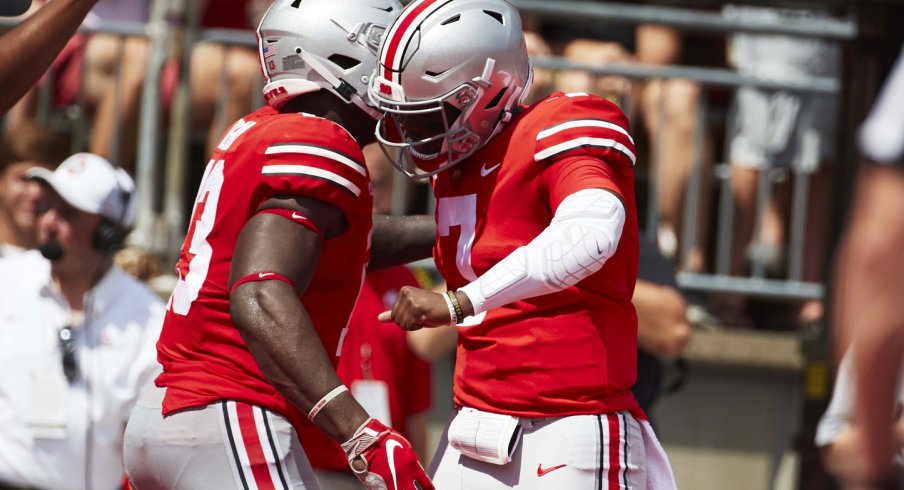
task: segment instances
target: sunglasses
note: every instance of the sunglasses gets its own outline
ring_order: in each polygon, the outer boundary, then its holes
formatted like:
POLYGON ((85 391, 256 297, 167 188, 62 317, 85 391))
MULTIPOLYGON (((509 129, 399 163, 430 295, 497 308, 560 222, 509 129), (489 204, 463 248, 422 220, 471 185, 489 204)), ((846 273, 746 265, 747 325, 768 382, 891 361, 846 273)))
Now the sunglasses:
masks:
POLYGON ((79 372, 76 356, 75 333, 72 327, 67 325, 59 330, 59 342, 61 353, 62 368, 65 376, 70 384, 78 378, 79 372))

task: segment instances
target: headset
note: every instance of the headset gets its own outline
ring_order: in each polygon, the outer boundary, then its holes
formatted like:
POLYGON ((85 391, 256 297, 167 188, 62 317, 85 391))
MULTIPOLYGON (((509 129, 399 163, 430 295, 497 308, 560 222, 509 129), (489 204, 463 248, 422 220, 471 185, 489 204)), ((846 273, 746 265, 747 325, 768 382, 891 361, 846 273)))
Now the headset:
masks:
POLYGON ((122 212, 119 219, 115 221, 107 217, 103 217, 93 236, 93 245, 98 251, 110 256, 122 248, 130 230, 130 216, 133 210, 134 185, 126 172, 120 168, 116 168, 116 172, 122 207, 122 212))

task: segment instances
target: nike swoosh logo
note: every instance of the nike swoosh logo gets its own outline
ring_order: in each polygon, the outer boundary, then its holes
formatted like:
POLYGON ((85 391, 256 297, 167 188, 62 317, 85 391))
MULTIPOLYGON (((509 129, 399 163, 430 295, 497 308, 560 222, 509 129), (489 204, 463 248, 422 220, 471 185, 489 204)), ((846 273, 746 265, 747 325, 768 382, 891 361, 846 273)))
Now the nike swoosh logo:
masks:
POLYGON ((262 279, 266 277, 274 275, 274 273, 259 273, 258 275, 259 279, 262 279))
POLYGON ((488 175, 493 172, 501 166, 501 163, 497 163, 497 164, 491 167, 487 167, 485 163, 482 167, 480 171, 481 177, 484 177, 488 175))
POLYGON ((598 242, 595 242, 598 255, 602 255, 603 253, 603 251, 601 250, 599 245, 598 242))
POLYGON ((393 481, 393 488, 398 489, 396 470, 394 460, 394 449, 403 447, 399 442, 391 438, 386 444, 386 448, 388 464, 392 475, 393 481))
POLYGON ((541 464, 539 465, 538 466, 537 473, 538 477, 542 477, 548 473, 553 471, 564 467, 568 465, 564 464, 562 464, 555 466, 549 467, 544 469, 541 464))
POLYGON ((297 214, 294 210, 291 216, 292 219, 299 220, 305 219, 305 216, 297 214))

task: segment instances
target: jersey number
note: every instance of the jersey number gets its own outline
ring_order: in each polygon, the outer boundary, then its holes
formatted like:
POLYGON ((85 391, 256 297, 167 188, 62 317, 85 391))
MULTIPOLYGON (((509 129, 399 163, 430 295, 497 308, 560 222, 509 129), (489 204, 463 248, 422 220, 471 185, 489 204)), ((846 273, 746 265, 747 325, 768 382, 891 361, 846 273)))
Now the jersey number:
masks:
MULTIPOLYGON (((439 235, 445 237, 450 236, 452 227, 459 226, 459 237, 456 248, 455 264, 462 277, 469 281, 475 281, 478 277, 471 265, 471 254, 476 232, 477 200, 476 194, 461 196, 440 198, 437 204, 438 228, 439 235)), ((468 327, 479 325, 486 316, 487 310, 479 314, 467 317, 459 323, 459 327, 468 327)))
MULTIPOLYGON (((168 307, 174 314, 187 315, 193 302, 196 300, 208 273, 213 250, 207 239, 214 225, 219 197, 224 181, 225 160, 210 160, 207 166, 196 198, 190 224, 176 268, 179 279, 170 298, 168 307)), ((240 119, 229 130, 218 145, 218 150, 227 151, 241 136, 255 125, 255 121, 240 119)))
POLYGON ((207 275, 212 255, 212 248, 207 238, 212 229, 215 218, 218 201, 224 178, 223 170, 225 164, 224 160, 212 160, 207 167, 195 203, 190 225, 183 245, 183 249, 176 267, 179 279, 170 299, 170 310, 177 314, 187 315, 192 304, 197 297, 207 275))
POLYGON ((475 281, 477 277, 470 263, 471 253, 476 231, 477 194, 440 198, 437 205, 438 225, 438 235, 445 237, 450 235, 452 226, 460 226, 460 231, 456 249, 455 263, 460 274, 468 281, 475 281))

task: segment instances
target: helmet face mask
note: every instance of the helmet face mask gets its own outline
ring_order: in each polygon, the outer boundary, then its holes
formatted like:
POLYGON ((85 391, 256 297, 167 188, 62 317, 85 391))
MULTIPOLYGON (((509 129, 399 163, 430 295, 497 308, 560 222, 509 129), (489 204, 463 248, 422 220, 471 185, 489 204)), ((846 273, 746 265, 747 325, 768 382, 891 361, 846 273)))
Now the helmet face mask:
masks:
POLYGON ((503 128, 528 87, 531 71, 518 12, 503 0, 415 0, 389 28, 380 52, 378 69, 371 78, 368 90, 369 100, 385 114, 378 124, 377 136, 382 146, 399 150, 393 161, 406 175, 416 178, 430 177, 459 163, 484 145, 503 128), (436 113, 433 120, 418 117, 436 113))
POLYGON ((445 95, 443 99, 384 104, 379 107, 385 113, 378 122, 376 133, 378 141, 385 147, 394 148, 407 158, 400 161, 396 158, 390 158, 402 172, 413 178, 426 178, 459 162, 478 149, 479 136, 463 125, 469 112, 477 100, 477 90, 468 83, 445 95))
POLYGON ((322 89, 328 90, 345 102, 354 104, 375 118, 380 114, 366 103, 367 99, 365 95, 380 44, 386 28, 400 12, 402 7, 397 0, 344 0, 338 3, 332 0, 277 0, 263 17, 257 31, 260 57, 265 80, 264 95, 268 104, 277 108, 296 96, 322 89))

